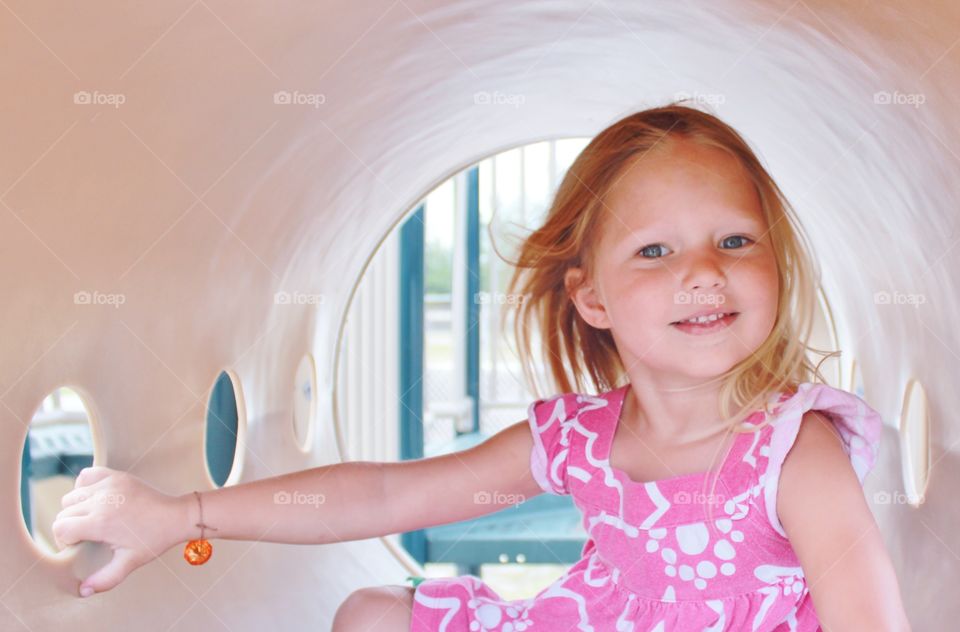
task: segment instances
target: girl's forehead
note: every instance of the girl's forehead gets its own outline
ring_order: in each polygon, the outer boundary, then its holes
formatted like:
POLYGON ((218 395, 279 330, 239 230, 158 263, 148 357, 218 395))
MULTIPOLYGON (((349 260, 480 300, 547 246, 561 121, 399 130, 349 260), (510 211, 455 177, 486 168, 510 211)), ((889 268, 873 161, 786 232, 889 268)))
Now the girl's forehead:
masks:
POLYGON ((691 141, 680 141, 661 148, 646 152, 627 163, 614 179, 609 192, 611 197, 640 195, 655 197, 692 195, 697 196, 723 195, 732 192, 754 189, 750 175, 737 158, 722 149, 701 145, 691 141))
POLYGON ((765 223, 759 196, 753 181, 737 160, 720 150, 712 150, 722 155, 710 157, 698 156, 696 160, 685 160, 683 155, 637 161, 616 180, 605 199, 604 212, 611 216, 613 227, 620 231, 633 230, 659 225, 673 225, 686 221, 704 221, 714 219, 718 221, 741 220, 765 223))

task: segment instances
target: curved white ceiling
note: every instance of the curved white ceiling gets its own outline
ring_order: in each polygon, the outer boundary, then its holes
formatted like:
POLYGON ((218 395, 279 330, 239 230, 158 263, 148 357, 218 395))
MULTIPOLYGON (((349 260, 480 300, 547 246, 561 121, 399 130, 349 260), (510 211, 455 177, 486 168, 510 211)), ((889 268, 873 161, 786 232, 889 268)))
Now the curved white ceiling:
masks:
POLYGON ((958 503, 950 488, 960 477, 956 448, 960 430, 949 413, 960 406, 960 394, 948 380, 958 362, 957 209, 960 6, 943 1, 870 3, 791 0, 772 2, 488 1, 287 2, 249 5, 201 0, 148 5, 39 3, 16 0, 0 7, 3 140, 0 156, 0 257, 3 294, 0 383, 4 459, 2 532, 23 534, 5 543, 0 616, 4 629, 46 630, 98 616, 105 625, 127 620, 131 603, 163 629, 205 629, 220 624, 235 630, 328 621, 338 601, 359 584, 400 583, 404 572, 376 542, 307 548, 224 543, 219 554, 236 562, 224 573, 159 563, 140 570, 92 611, 73 596, 72 562, 39 559, 19 521, 15 468, 29 415, 47 392, 62 384, 78 384, 91 396, 109 466, 131 470, 173 493, 205 480, 199 435, 205 395, 219 369, 230 366, 244 383, 249 435, 258 457, 246 460, 244 478, 256 478, 337 459, 331 404, 334 339, 353 283, 379 241, 430 188, 469 164, 500 149, 544 138, 593 134, 626 113, 688 94, 708 103, 750 141, 798 210, 815 248, 845 354, 858 358, 868 398, 890 424, 870 490, 902 490, 896 428, 904 386, 912 376, 922 381, 930 398, 932 475, 926 503, 918 509, 875 505, 900 576, 913 627, 929 631, 960 615, 960 604, 942 599, 960 577, 958 503), (290 384, 305 349, 316 354, 320 402, 316 452, 305 456, 277 426, 290 427, 290 384), (78 291, 124 294, 121 308, 74 304, 78 291), (275 305, 276 291, 323 293, 320 306, 275 305), (877 304, 876 292, 922 298, 922 305, 877 304))

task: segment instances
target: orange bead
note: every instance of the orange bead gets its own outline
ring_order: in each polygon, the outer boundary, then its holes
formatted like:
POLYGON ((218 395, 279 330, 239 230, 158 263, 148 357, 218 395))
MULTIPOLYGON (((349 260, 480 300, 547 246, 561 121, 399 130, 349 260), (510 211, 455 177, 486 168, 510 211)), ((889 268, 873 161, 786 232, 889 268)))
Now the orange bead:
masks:
POLYGON ((192 540, 185 545, 184 554, 184 559, 192 565, 200 565, 205 563, 212 555, 212 545, 205 539, 199 540, 192 540))

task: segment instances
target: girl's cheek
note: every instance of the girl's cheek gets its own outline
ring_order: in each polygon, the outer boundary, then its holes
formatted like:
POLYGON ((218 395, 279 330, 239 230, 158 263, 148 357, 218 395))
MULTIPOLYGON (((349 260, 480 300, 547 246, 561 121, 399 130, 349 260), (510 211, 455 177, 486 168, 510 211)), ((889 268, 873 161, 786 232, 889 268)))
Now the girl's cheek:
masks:
POLYGON ((775 291, 778 281, 777 274, 776 261, 772 254, 768 254, 764 256, 742 261, 747 264, 745 267, 754 278, 755 283, 759 282, 768 286, 772 285, 775 291))
POLYGON ((749 283, 754 290, 754 296, 758 306, 765 305, 774 312, 776 311, 778 299, 779 279, 776 271, 775 262, 772 267, 762 262, 758 262, 758 264, 751 267, 749 283))

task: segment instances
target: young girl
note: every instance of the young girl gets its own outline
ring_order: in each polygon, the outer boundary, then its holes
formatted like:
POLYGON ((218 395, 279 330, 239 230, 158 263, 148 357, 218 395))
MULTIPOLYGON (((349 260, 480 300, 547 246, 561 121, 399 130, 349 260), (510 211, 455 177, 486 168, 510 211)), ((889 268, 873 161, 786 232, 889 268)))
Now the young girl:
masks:
POLYGON ((107 542, 116 552, 108 565, 81 583, 81 593, 109 590, 135 569, 174 545, 205 534, 212 537, 295 543, 325 543, 378 536, 473 518, 507 506, 473 502, 479 491, 498 499, 547 493, 572 495, 588 535, 580 561, 531 599, 506 601, 475 576, 425 579, 417 585, 358 589, 336 612, 333 630, 560 631, 909 630, 892 565, 860 485, 878 457, 881 418, 858 397, 826 385, 807 355, 818 277, 791 208, 744 140, 732 128, 707 113, 676 104, 628 115, 596 136, 569 168, 544 224, 522 243, 510 292, 522 295, 515 324, 525 372, 536 390, 531 363, 545 358, 558 394, 532 402, 527 417, 468 451, 402 463, 346 462, 206 492, 167 497, 125 472, 96 467, 82 471, 52 529, 61 545, 86 540, 107 542), (276 494, 323 494, 323 505, 277 503, 276 494), (104 494, 123 494, 124 504, 97 502, 104 494), (542 352, 531 352, 534 327, 539 328, 542 352))

